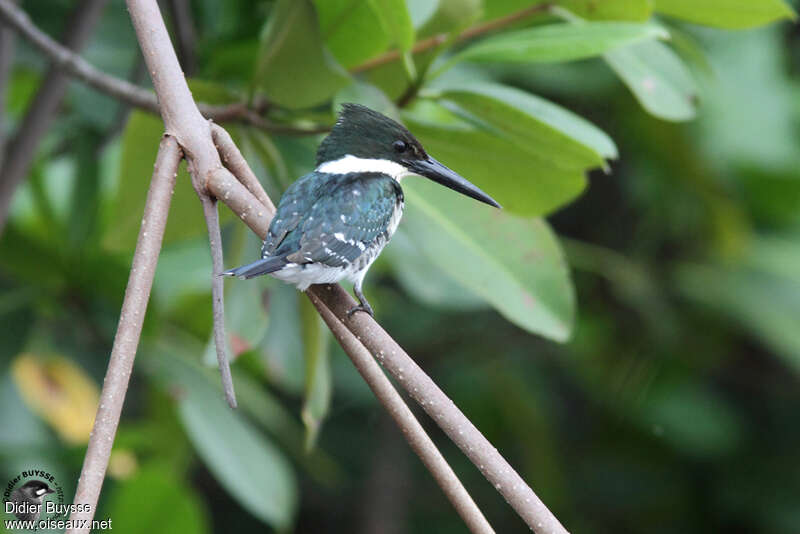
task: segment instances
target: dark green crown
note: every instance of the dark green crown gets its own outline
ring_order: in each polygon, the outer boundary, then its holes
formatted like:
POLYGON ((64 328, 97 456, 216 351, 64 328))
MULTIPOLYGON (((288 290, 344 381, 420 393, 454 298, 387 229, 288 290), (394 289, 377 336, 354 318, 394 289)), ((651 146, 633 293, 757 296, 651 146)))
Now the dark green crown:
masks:
POLYGON ((425 159, 427 155, 418 140, 401 124, 365 106, 352 103, 345 103, 331 132, 322 142, 317 153, 317 164, 339 159, 347 155, 351 155, 362 158, 385 159, 399 162, 411 159, 425 159))

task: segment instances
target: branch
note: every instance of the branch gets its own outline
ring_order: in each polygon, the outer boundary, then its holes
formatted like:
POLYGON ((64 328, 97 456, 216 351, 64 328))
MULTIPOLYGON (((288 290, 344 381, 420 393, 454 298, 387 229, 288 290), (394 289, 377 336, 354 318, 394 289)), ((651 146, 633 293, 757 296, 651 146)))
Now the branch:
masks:
MULTIPOLYGON (((181 151, 175 139, 165 135, 161 141, 149 190, 118 325, 102 390, 98 409, 73 503, 89 505, 88 511, 75 511, 69 519, 90 523, 96 508, 124 401, 142 328, 145 312, 153 281, 181 156, 181 151)), ((89 532, 87 528, 70 531, 89 532)))
POLYGON ((206 191, 196 191, 203 206, 204 216, 206 221, 212 260, 212 277, 211 281, 212 297, 213 326, 215 345, 223 389, 226 401, 231 408, 236 409, 237 405, 227 349, 224 314, 224 290, 223 281, 220 274, 223 270, 223 257, 222 242, 217 205, 217 199, 208 195, 206 191))
POLYGON ((212 124, 211 128, 213 140, 220 155, 223 163, 254 196, 271 212, 275 212, 275 207, 229 134, 225 129, 218 125, 212 124))
MULTIPOLYGON (((374 319, 366 314, 355 314, 345 323, 349 329, 395 378, 482 473, 503 496, 532 530, 539 534, 566 534, 566 530, 527 484, 496 449, 415 362, 374 319)), ((345 317, 347 313, 356 303, 341 286, 314 286, 309 290, 317 297, 338 317, 345 317)))
MULTIPOLYGON (((369 350, 397 380, 400 385, 416 400, 502 495, 532 530, 539 534, 566 534, 566 530, 497 450, 395 341, 368 314, 356 314, 349 318, 347 313, 356 303, 340 285, 314 285, 307 292, 324 319, 331 312, 340 323, 346 326, 357 341, 369 350)), ((227 205, 262 239, 266 236, 273 212, 263 210, 254 196, 238 182, 218 174, 212 176, 208 183, 210 191, 227 205)), ((344 349, 355 363, 358 356, 351 354, 343 344, 344 349)), ((405 433, 409 429, 401 427, 405 433)))
MULTIPOLYGON (((532 15, 544 12, 551 8, 549 3, 536 4, 505 16, 467 28, 455 38, 455 42, 463 42, 485 34, 505 28, 532 15)), ((401 59, 402 55, 399 50, 392 50, 370 59, 350 69, 351 73, 361 73, 401 59)), ((411 50, 413 54, 421 53, 445 44, 451 38, 449 34, 441 33, 415 43, 411 50)))
MULTIPOLYGON (((58 62, 53 62, 49 69, 27 111, 21 127, 7 147, 6 158, 0 172, 0 235, 8 216, 12 198, 18 186, 26 177, 40 140, 47 132, 66 91, 69 78, 58 62)), ((65 45, 60 47, 70 51, 82 48, 88 39, 106 3, 106 0, 84 0, 75 10, 65 32, 65 45)), ((20 11, 10 0, 0 0, 0 16, 9 10, 20 11)))
MULTIPOLYGON (((419 456, 472 532, 493 533, 491 527, 413 414, 375 361, 357 338, 344 325, 345 315, 336 316, 322 304, 320 299, 309 290, 309 297, 339 342, 343 349, 379 400, 395 420, 412 448, 419 456)), ((208 183, 211 193, 224 202, 262 239, 266 236, 270 221, 275 211, 274 207, 265 207, 239 182, 230 178, 230 173, 213 173, 208 183)))
POLYGON ((322 303, 316 292, 308 292, 309 297, 332 332, 359 372, 398 425, 411 447, 434 477, 472 533, 494 533, 494 531, 444 458, 370 353, 336 316, 322 303))
MULTIPOLYGON (((142 88, 123 79, 104 73, 67 48, 58 43, 34 25, 26 13, 10 0, 0 0, 0 21, 17 31, 27 39, 61 69, 93 88, 136 107, 156 114, 160 113, 158 100, 152 91, 142 88)), ((275 133, 281 133, 299 135, 309 135, 327 131, 329 127, 319 128, 298 128, 290 125, 274 123, 262 117, 244 103, 238 103, 216 106, 200 103, 198 106, 203 116, 216 122, 236 121, 275 133)))

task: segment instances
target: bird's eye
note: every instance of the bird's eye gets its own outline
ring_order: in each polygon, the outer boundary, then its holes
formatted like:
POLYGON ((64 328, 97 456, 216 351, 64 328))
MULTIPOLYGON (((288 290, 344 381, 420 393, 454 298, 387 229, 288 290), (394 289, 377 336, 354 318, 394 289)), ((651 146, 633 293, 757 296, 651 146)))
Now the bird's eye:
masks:
POLYGON ((401 153, 405 152, 408 148, 408 147, 407 143, 401 140, 398 140, 393 143, 393 148, 394 148, 396 152, 401 153))

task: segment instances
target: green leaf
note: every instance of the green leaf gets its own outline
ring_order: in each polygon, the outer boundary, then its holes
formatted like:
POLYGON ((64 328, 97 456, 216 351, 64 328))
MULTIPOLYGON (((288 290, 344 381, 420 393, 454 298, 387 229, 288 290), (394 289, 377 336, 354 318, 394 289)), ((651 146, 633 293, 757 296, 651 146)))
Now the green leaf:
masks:
POLYGON ((457 54, 450 60, 449 64, 462 60, 500 62, 542 62, 546 63, 576 60, 597 56, 614 49, 651 39, 668 37, 664 29, 655 25, 624 22, 588 22, 581 24, 559 23, 504 33, 483 40, 457 54))
POLYGON ((302 298, 300 305, 300 320, 303 338, 305 369, 305 397, 301 415, 306 428, 306 450, 310 450, 314 447, 322 422, 326 415, 330 406, 332 384, 329 357, 327 328, 311 303, 307 298, 302 298))
POLYGON ((410 179, 403 184, 407 200, 404 224, 424 254, 435 264, 460 284, 486 300, 510 321, 527 330, 561 342, 567 340, 572 329, 574 310, 574 291, 563 254, 550 228, 542 219, 520 218, 481 204, 427 181, 410 179))
MULTIPOLYGON (((562 7, 583 18, 594 20, 637 21, 646 21, 652 13, 652 0, 555 0, 552 4, 562 7)), ((531 7, 531 3, 538 4, 528 0, 493 0, 486 2, 483 18, 488 20, 500 18, 531 7)), ((539 4, 549 3, 541 0, 539 4)))
POLYGON ((327 0, 315 0, 315 4, 319 17, 320 28, 326 44, 330 51, 343 66, 349 68, 361 63, 385 50, 390 45, 390 34, 384 30, 381 18, 375 10, 371 0, 352 0, 344 2, 338 2, 327 0))
POLYGON ((369 0, 379 18, 384 31, 390 36, 391 42, 395 44, 401 51, 407 51, 411 49, 415 39, 414 28, 405 0, 369 0))
POLYGON ((175 342, 165 348, 166 355, 151 359, 150 363, 159 367, 156 376, 165 381, 170 391, 179 391, 178 412, 187 434, 201 458, 218 481, 237 502, 256 517, 277 529, 285 529, 291 525, 297 506, 297 488, 292 468, 280 450, 239 413, 230 409, 225 403, 217 386, 206 372, 183 354, 188 352, 184 342, 175 342))
MULTIPOLYGON (((122 153, 118 178, 118 187, 112 211, 115 215, 114 224, 109 226, 103 239, 104 247, 112 251, 132 252, 135 247, 146 197, 160 140, 164 130, 163 123, 159 117, 139 111, 134 111, 129 119, 122 138, 122 153)), ((174 194, 171 201, 170 212, 164 238, 165 244, 202 235, 207 232, 200 203, 192 187, 185 165, 181 165, 174 194)))
POLYGON ((740 443, 742 436, 742 422, 733 407, 704 383, 691 383, 658 385, 643 399, 638 418, 645 430, 656 429, 658 435, 679 450, 690 456, 713 457, 730 452, 740 443))
POLYGON ((144 468, 115 488, 108 506, 108 516, 118 525, 122 525, 125 531, 134 534, 145 534, 157 531, 166 532, 180 532, 188 534, 201 534, 210 531, 207 508, 191 487, 169 475, 169 471, 154 466, 144 468))
POLYGON ((264 359, 268 378, 270 382, 291 393, 299 393, 304 389, 303 347, 299 319, 299 308, 298 293, 296 289, 286 284, 278 283, 271 287, 268 294, 269 314, 269 322, 266 334, 260 346, 264 359))
POLYGON ((417 248, 414 238, 405 231, 402 224, 381 256, 390 261, 395 276, 405 291, 410 295, 425 304, 445 309, 463 310, 483 308, 487 305, 484 300, 450 277, 417 248))
POLYGON ((432 155, 480 187, 498 201, 506 210, 517 214, 538 216, 548 213, 576 197, 585 188, 586 180, 583 170, 577 167, 569 168, 558 167, 533 149, 526 150, 493 131, 484 129, 459 119, 440 106, 427 102, 423 102, 402 116, 410 129, 432 155), (502 162, 502 167, 498 167, 497 162, 502 162))
POLYGON ((418 31, 418 37, 423 38, 438 34, 457 32, 467 27, 479 18, 483 8, 481 0, 439 0, 436 10, 432 15, 429 15, 427 20, 418 31))
POLYGON ((619 20, 642 21, 649 19, 653 11, 652 0, 556 0, 557 5, 564 7, 574 14, 590 20, 619 20))
POLYGON ((321 103, 329 98, 341 87, 346 84, 349 76, 335 61, 325 49, 313 5, 309 0, 278 0, 275 6, 262 36, 262 47, 259 56, 255 79, 257 84, 273 102, 290 109, 307 108, 321 103))
POLYGON ((730 29, 740 29, 757 27, 783 18, 795 20, 796 16, 795 12, 784 0, 655 0, 655 7, 658 12, 692 22, 705 25, 730 29))
POLYGON ((343 103, 359 103, 390 117, 399 120, 399 113, 397 107, 387 95, 379 89, 373 85, 362 81, 354 81, 354 83, 343 88, 336 94, 333 100, 333 109, 334 113, 338 113, 343 103))
POLYGON ((605 56, 606 61, 633 93, 636 98, 645 109, 654 116, 671 121, 683 121, 692 119, 695 115, 696 104, 698 97, 696 85, 689 72, 675 53, 666 45, 653 41, 609 52, 605 56))
POLYGON ((534 151, 558 167, 571 168, 586 168, 604 165, 604 158, 616 158, 618 153, 613 141, 603 132, 584 119, 546 100, 517 89, 493 83, 474 83, 463 87, 445 89, 441 95, 447 100, 453 102, 498 130, 498 134, 506 137, 524 149, 534 151))

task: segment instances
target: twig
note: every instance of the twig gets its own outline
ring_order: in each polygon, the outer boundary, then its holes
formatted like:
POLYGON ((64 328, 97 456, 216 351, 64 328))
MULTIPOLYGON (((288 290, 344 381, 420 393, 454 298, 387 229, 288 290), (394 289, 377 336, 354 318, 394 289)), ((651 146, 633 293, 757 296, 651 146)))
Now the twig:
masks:
MULTIPOLYGON (((354 314, 345 324, 421 406, 492 484, 496 489, 517 512, 531 529, 540 534, 565 534, 566 530, 533 491, 496 449, 414 361, 373 318, 365 314, 354 314)), ((339 285, 322 287, 314 286, 310 289, 337 317, 343 317, 356 303, 339 285)))
MULTIPOLYGON (((0 0, 0 21, 17 31, 50 59, 57 66, 94 89, 141 109, 158 114, 159 104, 155 94, 128 81, 102 72, 73 52, 55 41, 33 24, 25 12, 9 0, 0 0)), ((203 116, 217 122, 237 121, 276 133, 284 133, 298 135, 307 135, 319 133, 320 128, 300 128, 289 125, 272 123, 262 117, 244 103, 238 103, 216 106, 200 103, 198 106, 203 116)))
MULTIPOLYGON (((466 29, 456 37, 455 42, 462 42, 495 31, 502 29, 535 14, 547 11, 550 7, 549 2, 528 7, 500 18, 476 25, 466 29)), ((370 70, 401 59, 402 55, 399 50, 392 50, 370 59, 350 69, 351 73, 359 73, 370 70)), ((412 48, 412 53, 416 54, 430 50, 446 43, 450 37, 448 34, 438 34, 417 42, 412 48)))
POLYGON ((231 408, 237 408, 234 386, 231 374, 225 331, 224 306, 224 290, 223 281, 220 274, 223 270, 223 259, 222 242, 217 205, 217 199, 211 197, 204 191, 198 191, 202 205, 209 235, 209 241, 212 259, 212 278, 211 283, 212 295, 213 328, 218 364, 221 375, 221 380, 226 401, 231 408))
MULTIPOLYGON (((27 111, 25 117, 19 130, 10 142, 6 152, 7 156, 0 171, 0 235, 6 222, 12 198, 18 186, 26 177, 40 140, 48 130, 66 91, 69 77, 58 62, 54 62, 49 69, 27 111)), ((72 19, 65 32, 65 45, 60 47, 66 50, 77 50, 83 47, 91 33, 107 0, 84 0, 75 10, 72 19)), ((19 8, 8 0, 3 0, 0 4, 0 16, 9 10, 20 12, 19 8)))
POLYGON ((389 412, 414 451, 420 458, 464 521, 472 533, 494 533, 494 531, 444 458, 370 353, 322 302, 315 292, 309 292, 308 296, 344 350, 350 358, 375 395, 389 412))
MULTIPOLYGON (((323 316, 325 307, 372 353, 459 447, 519 514, 530 528, 538 534, 566 534, 566 530, 524 481, 494 447, 396 342, 367 314, 358 314, 348 317, 347 313, 356 303, 340 285, 317 286, 307 291, 315 305, 319 302, 325 305, 317 308, 323 316)), ((211 192, 227 205, 262 239, 266 236, 272 214, 258 209, 258 201, 243 185, 222 175, 213 175, 208 184, 211 192)))
POLYGON ((222 127, 216 124, 212 124, 211 129, 213 140, 220 155, 223 163, 244 186, 271 212, 275 212, 275 207, 236 145, 228 132, 222 127))
MULTIPOLYGON (((100 397, 100 401, 74 500, 74 504, 89 505, 87 511, 81 506, 69 518, 78 521, 86 520, 90 523, 97 504, 125 397, 142 328, 145 312, 153 281, 181 156, 181 151, 175 139, 165 135, 161 141, 146 201, 140 230, 107 371, 100 397)), ((71 532, 89 532, 85 529, 71 529, 71 532)))

